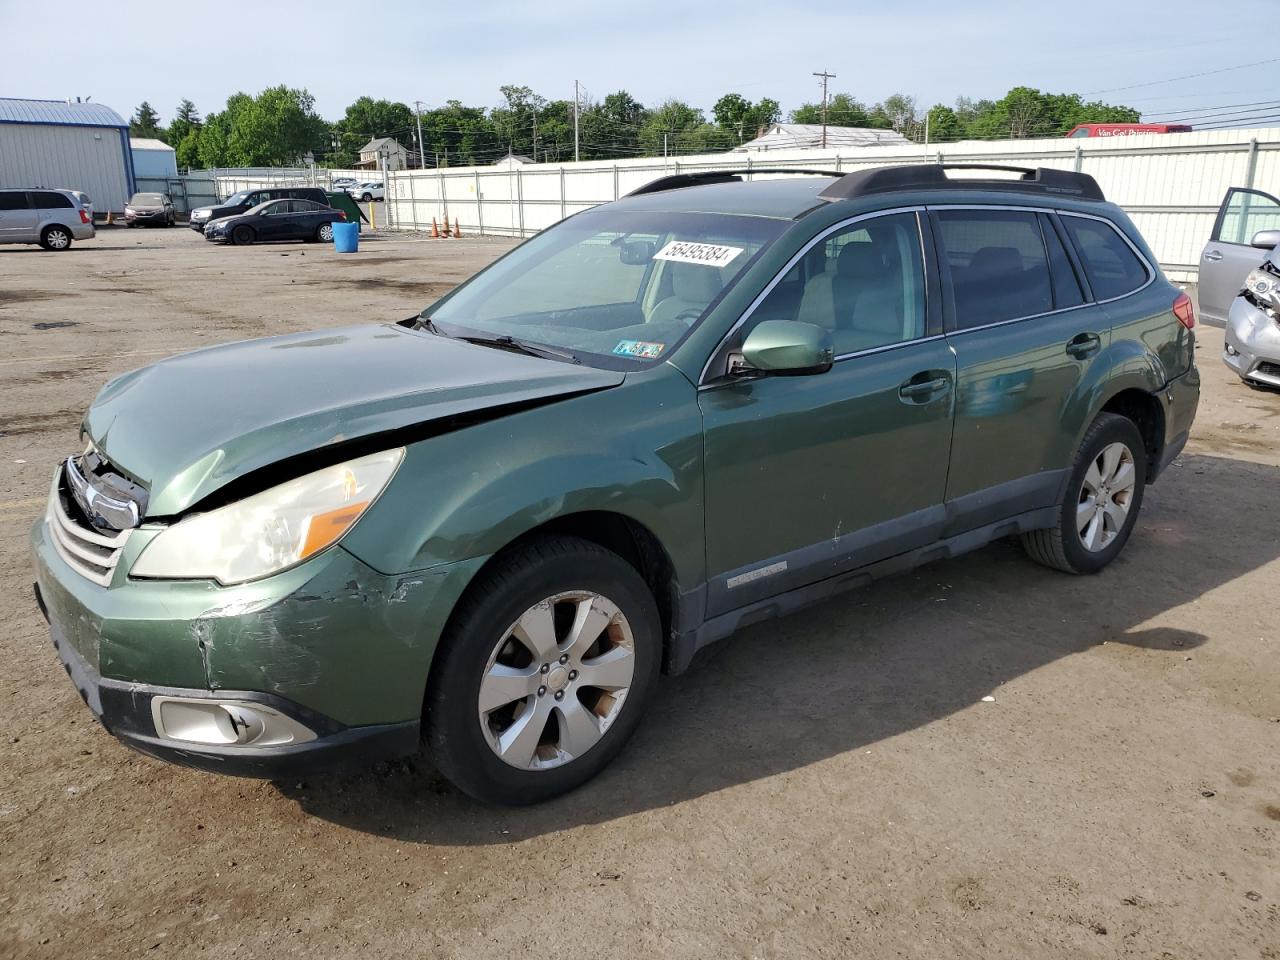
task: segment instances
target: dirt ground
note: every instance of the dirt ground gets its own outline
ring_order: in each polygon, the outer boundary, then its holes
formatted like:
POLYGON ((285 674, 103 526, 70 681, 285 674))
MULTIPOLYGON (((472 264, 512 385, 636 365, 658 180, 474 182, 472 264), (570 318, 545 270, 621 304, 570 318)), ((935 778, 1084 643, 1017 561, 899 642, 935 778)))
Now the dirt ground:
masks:
POLYGON ((542 807, 514 811, 482 807, 444 784, 425 759, 359 777, 279 783, 229 779, 170 766, 129 752, 95 724, 60 668, 31 596, 27 538, 56 460, 75 450, 80 415, 106 378, 164 355, 217 342, 331 325, 403 318, 510 246, 506 241, 367 241, 355 257, 310 244, 215 249, 189 230, 112 230, 63 254, 0 247, 0 564, 0 850, 0 957, 184 956, 731 958, 1047 957, 1280 958, 1280 394, 1249 391, 1220 364, 1221 331, 1200 328, 1204 397, 1190 447, 1148 495, 1135 535, 1122 558, 1100 577, 1071 578, 1037 567, 1006 543, 841 597, 791 618, 754 627, 701 653, 685 676, 664 679, 645 725, 621 759, 588 788, 542 807))

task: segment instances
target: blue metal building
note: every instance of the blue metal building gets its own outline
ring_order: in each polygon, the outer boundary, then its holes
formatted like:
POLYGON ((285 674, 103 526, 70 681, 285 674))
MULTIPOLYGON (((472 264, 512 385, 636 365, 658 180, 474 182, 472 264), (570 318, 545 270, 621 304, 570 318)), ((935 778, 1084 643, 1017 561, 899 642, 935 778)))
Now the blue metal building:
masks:
POLYGON ((0 187, 38 187, 79 190, 89 194, 96 212, 121 212, 136 186, 127 122, 110 108, 98 103, 0 98, 0 187))

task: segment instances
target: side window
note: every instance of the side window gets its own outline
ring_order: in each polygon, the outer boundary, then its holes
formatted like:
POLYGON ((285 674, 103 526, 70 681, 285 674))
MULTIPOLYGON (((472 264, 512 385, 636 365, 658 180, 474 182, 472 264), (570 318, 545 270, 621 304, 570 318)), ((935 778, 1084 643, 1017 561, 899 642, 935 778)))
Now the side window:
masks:
POLYGON ((1055 308, 1045 245, 1036 213, 1027 211, 963 209, 938 211, 939 234, 945 259, 950 271, 957 326, 960 330, 1045 313, 1055 308))
POLYGON ((25 192, 21 191, 0 191, 0 211, 9 211, 24 210, 28 209, 27 196, 25 192))
POLYGON ((1222 206, 1212 239, 1221 242, 1243 245, 1249 245, 1257 231, 1280 228, 1280 201, 1268 194, 1258 191, 1235 188, 1230 190, 1222 206))
POLYGON ((771 292, 752 315, 757 322, 769 319, 794 319, 830 329, 836 356, 921 338, 926 330, 925 282, 919 228, 915 213, 903 213, 860 221, 823 239, 771 292), (797 297, 796 284, 801 274, 805 279, 797 297))
POLYGON ((1138 256, 1115 228, 1106 222, 1069 215, 1061 218, 1079 255, 1096 299, 1105 300, 1130 293, 1146 284, 1149 278, 1147 269, 1138 256))
POLYGON ((1062 309, 1083 304, 1085 300, 1083 292, 1073 266, 1055 226, 1051 218, 1041 213, 1040 223, 1050 266, 1054 305, 1056 309, 1062 309))
POLYGON ((50 209, 74 208, 74 204, 69 198, 62 194, 50 191, 32 191, 30 195, 33 206, 37 209, 45 210, 50 209))

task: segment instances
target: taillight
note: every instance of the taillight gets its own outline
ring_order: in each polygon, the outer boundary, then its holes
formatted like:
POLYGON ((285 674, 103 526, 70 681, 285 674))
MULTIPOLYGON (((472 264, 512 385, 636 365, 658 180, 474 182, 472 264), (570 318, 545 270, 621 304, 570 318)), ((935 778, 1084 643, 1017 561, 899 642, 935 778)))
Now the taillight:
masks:
POLYGON ((1194 308, 1190 297, 1183 291, 1175 300, 1172 307, 1172 311, 1177 319, 1186 329, 1191 330, 1195 325, 1195 319, 1194 308))
POLYGON ((345 211, 338 211, 340 216, 341 220, 345 221, 347 219, 345 211))
POLYGON ((90 214, 82 208, 79 212, 80 217, 82 223, 87 224, 92 222, 90 214))

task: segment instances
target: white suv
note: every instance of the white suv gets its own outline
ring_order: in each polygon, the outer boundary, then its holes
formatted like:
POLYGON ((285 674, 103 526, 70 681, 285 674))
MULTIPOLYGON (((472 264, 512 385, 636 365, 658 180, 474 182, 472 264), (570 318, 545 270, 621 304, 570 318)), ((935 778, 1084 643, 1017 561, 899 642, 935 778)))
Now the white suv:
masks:
POLYGON ((73 240, 92 239, 95 235, 92 211, 86 195, 72 190, 26 189, 0 189, 0 243, 39 244, 48 250, 60 251, 69 249, 73 240))

